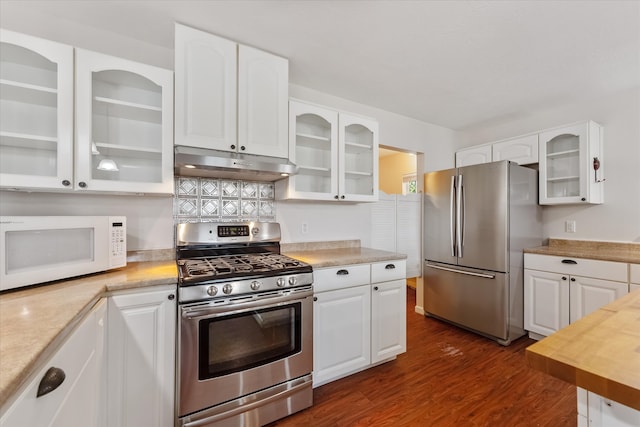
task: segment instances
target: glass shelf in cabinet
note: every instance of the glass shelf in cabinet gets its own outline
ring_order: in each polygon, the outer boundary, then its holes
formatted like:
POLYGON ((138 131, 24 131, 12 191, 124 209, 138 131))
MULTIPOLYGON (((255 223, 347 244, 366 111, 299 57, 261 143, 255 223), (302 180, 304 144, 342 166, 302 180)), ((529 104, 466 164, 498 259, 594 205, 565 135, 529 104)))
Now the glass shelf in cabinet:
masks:
POLYGON ((57 90, 53 88, 12 81, 4 79, 0 79, 0 99, 5 100, 14 101, 26 104, 32 104, 41 106, 56 107, 57 105, 57 90))
POLYGON ((20 133, 1 131, 0 134, 0 145, 21 148, 37 150, 44 150, 55 151, 57 148, 57 143, 58 141, 56 137, 52 137, 20 133))
POLYGON ((93 108, 94 115, 123 118, 137 121, 141 121, 159 124, 162 122, 162 108, 149 105, 133 103, 110 98, 100 97, 94 97, 93 108))

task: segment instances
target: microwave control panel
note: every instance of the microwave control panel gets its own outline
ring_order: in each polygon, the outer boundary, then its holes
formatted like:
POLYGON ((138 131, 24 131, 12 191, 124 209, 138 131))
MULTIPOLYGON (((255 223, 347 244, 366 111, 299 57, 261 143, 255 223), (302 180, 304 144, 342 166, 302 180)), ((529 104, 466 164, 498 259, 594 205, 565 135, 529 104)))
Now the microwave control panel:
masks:
POLYGON ((126 217, 120 217, 109 217, 110 263, 111 268, 115 267, 126 266, 127 247, 126 242, 127 233, 126 226, 126 217))

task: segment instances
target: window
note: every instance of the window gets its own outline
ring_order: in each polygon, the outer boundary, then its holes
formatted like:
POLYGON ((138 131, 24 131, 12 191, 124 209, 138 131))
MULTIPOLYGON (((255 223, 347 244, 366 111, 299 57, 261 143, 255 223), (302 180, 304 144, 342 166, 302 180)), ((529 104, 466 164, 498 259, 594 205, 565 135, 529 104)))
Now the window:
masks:
POLYGON ((416 174, 406 174, 408 175, 403 175, 402 190, 402 194, 404 195, 412 193, 417 193, 417 178, 416 174))

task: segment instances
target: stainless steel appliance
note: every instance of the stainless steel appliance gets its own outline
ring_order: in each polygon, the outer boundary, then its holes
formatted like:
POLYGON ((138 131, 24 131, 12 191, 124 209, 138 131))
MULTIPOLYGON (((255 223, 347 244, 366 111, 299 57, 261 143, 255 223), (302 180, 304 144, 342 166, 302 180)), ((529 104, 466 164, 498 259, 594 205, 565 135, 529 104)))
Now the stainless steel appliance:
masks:
POLYGON ((122 216, 1 216, 0 223, 0 291, 93 273, 126 266, 127 262, 127 244, 126 217, 122 216))
POLYGON ((178 426, 235 427, 261 426, 312 405, 312 367, 313 275, 311 266, 280 254, 280 224, 252 222, 248 223, 206 223, 178 224, 177 229, 177 259, 179 275, 178 362, 178 426))
POLYGON ((424 273, 424 307, 425 313, 479 333, 505 345, 524 334, 523 304, 523 248, 537 246, 542 243, 541 213, 537 201, 537 171, 507 161, 502 161, 434 172, 425 174, 424 239, 425 266, 424 273))

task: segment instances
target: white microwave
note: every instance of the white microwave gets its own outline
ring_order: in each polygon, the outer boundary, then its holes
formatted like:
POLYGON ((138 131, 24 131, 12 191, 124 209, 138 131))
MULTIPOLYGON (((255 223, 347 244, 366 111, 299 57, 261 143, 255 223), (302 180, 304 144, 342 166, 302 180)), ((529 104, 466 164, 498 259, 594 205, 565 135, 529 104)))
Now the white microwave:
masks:
POLYGON ((126 217, 122 216, 1 216, 0 221, 0 291, 93 273, 126 266, 126 217))

